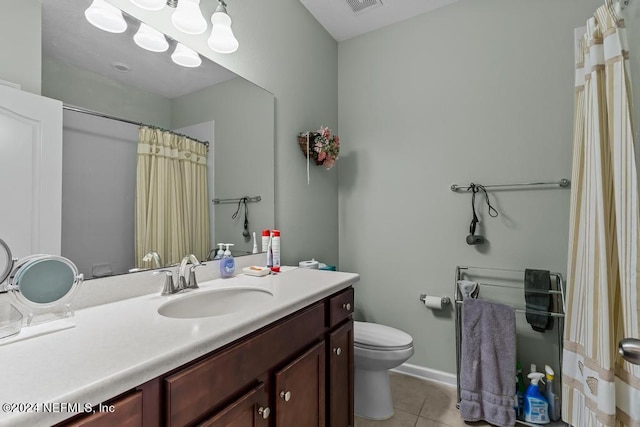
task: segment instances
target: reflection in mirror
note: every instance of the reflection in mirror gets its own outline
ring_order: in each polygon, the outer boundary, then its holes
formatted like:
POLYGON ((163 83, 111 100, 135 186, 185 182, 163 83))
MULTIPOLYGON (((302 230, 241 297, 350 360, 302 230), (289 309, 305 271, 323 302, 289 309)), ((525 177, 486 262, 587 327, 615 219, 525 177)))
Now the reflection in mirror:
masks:
POLYGON ((273 157, 274 117, 274 96, 203 57, 203 66, 193 69, 183 68, 173 63, 169 57, 175 42, 167 37, 171 46, 167 52, 155 53, 138 48, 132 39, 141 24, 125 14, 128 26, 123 34, 106 33, 90 25, 82 16, 91 0, 43 0, 43 25, 42 94, 71 105, 119 118, 135 124, 69 111, 64 111, 63 158, 62 255, 72 260, 87 278, 100 277, 148 268, 173 264, 187 253, 166 254, 152 246, 145 250, 148 261, 137 260, 134 251, 138 123, 165 128, 211 144, 207 158, 209 190, 208 197, 210 250, 216 248, 216 243, 234 243, 234 255, 252 253, 251 233, 245 233, 244 216, 233 218, 235 205, 212 204, 213 198, 237 198, 260 195, 261 201, 250 205, 251 212, 247 229, 251 232, 274 227, 273 157))

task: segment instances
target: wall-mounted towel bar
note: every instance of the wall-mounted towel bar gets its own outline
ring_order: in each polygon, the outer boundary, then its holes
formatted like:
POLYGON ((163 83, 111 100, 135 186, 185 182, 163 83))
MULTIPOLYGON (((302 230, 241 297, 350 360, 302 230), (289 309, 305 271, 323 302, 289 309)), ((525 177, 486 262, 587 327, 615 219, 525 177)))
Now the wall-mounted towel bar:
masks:
POLYGON ((256 202, 260 202, 261 200, 261 196, 254 196, 250 197, 248 196, 244 196, 246 197, 236 198, 232 198, 224 199, 216 198, 212 200, 214 204, 222 204, 237 203, 245 199, 247 203, 256 202))
MULTIPOLYGON (((508 184, 482 185, 485 189, 489 190, 504 189, 509 189, 519 187, 539 187, 566 188, 570 186, 571 182, 569 179, 563 178, 558 181, 546 182, 540 182, 522 183, 508 184)), ((462 191, 467 191, 472 188, 469 186, 460 186, 456 184, 452 184, 450 187, 451 191, 455 192, 462 191)), ((475 185, 481 185, 480 183, 475 185)))

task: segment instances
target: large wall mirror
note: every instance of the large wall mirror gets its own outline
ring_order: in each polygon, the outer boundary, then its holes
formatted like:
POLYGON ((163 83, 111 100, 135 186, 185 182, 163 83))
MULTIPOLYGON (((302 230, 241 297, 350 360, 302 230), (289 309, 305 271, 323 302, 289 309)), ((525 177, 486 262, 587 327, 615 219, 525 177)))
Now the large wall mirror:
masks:
MULTIPOLYGON (((123 33, 117 34, 100 31, 83 17, 92 0, 42 0, 42 95, 61 100, 67 106, 74 106, 133 122, 175 131, 211 143, 208 161, 211 250, 219 243, 234 243, 234 256, 251 253, 253 231, 259 238, 261 229, 273 227, 274 221, 274 98, 272 94, 201 56, 202 66, 195 68, 180 67, 170 60, 176 42, 167 37, 171 47, 164 53, 155 53, 141 49, 132 41, 141 23, 124 14, 129 28, 123 33), (232 218, 238 207, 237 202, 215 204, 212 199, 238 199, 247 196, 260 196, 260 201, 243 205, 239 214, 232 218), (244 232, 246 215, 249 233, 244 232)), ((138 125, 65 109, 63 118, 62 255, 72 260, 87 279, 135 271, 134 240, 134 215, 138 125)))

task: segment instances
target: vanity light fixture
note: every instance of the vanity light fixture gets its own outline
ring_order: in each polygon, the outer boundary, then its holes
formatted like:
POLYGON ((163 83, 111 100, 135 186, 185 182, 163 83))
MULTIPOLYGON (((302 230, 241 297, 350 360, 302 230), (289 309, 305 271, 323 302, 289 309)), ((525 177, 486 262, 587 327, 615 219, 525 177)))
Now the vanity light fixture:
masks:
POLYGON ((132 4, 133 4, 143 9, 153 11, 157 11, 162 9, 166 3, 166 0, 130 0, 132 4))
POLYGON ((199 55, 194 51, 181 43, 177 43, 174 51, 171 56, 172 61, 177 64, 182 66, 191 68, 201 66, 202 61, 199 55))
POLYGON ((212 26, 212 30, 210 36, 207 41, 208 45, 213 51, 226 54, 235 52, 238 48, 239 44, 233 33, 231 26, 232 22, 226 10, 226 3, 222 0, 218 0, 219 3, 211 18, 212 26))
POLYGON ((207 22, 203 16, 199 6, 201 0, 179 0, 176 9, 171 16, 171 21, 175 28, 187 34, 195 35, 204 33, 207 28, 207 22))
POLYGON ((94 26, 105 31, 113 33, 122 33, 127 29, 127 25, 121 11, 117 8, 111 5, 104 0, 93 0, 93 1, 89 8, 85 10, 85 17, 94 26))
POLYGON ((152 52, 165 52, 169 48, 169 44, 162 33, 144 23, 140 23, 140 28, 134 36, 133 39, 137 46, 152 52))

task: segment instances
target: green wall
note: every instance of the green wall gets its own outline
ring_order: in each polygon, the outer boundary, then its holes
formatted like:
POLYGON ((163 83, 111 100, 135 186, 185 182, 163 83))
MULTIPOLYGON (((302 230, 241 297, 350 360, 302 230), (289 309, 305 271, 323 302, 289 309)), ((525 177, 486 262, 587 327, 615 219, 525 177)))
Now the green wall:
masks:
MULTIPOLYGON (((260 195, 263 199, 258 203, 248 204, 249 231, 256 231, 258 240, 262 229, 271 229, 274 225, 274 181, 273 177, 274 163, 274 98, 272 94, 241 78, 235 78, 172 100, 172 129, 178 129, 187 126, 213 120, 215 124, 214 162, 216 198, 234 198, 260 195)), ((234 220, 232 217, 237 208, 237 204, 227 204, 211 205, 215 212, 215 234, 216 242, 212 242, 212 248, 219 242, 235 243, 234 250, 252 251, 252 241, 242 238, 244 215, 234 220)))
POLYGON ((42 64, 42 95, 52 98, 61 100, 66 104, 81 107, 134 121, 169 129, 171 125, 171 99, 122 84, 118 82, 102 76, 70 65, 57 62, 47 57, 43 57, 42 64))
POLYGON ((0 79, 20 84, 23 90, 33 93, 40 94, 41 88, 41 9, 39 0, 0 0, 0 40, 2 40, 0 51, 0 79))
MULTIPOLYGON (((361 283, 355 288, 358 317, 403 329, 413 336, 416 352, 410 363, 452 373, 456 370, 453 310, 432 311, 420 303, 418 295, 453 296, 455 265, 520 269, 537 268, 560 272, 566 271, 570 190, 552 189, 490 192, 491 203, 501 212, 499 218, 490 218, 484 200, 475 200, 480 221, 477 231, 488 239, 484 246, 468 246, 465 241, 471 219, 470 194, 450 192, 450 184, 501 184, 558 180, 571 177, 574 82, 574 28, 583 25, 602 0, 535 1, 505 0, 462 0, 452 5, 341 43, 339 47, 339 117, 344 149, 340 165, 340 267, 361 274, 361 283)), ((557 367, 557 355, 552 352, 556 334, 535 334, 518 313, 518 330, 523 332, 520 353, 542 367, 546 362, 557 367)), ((492 277, 475 275, 479 281, 492 284, 492 277)), ((515 296, 521 308, 525 302, 520 291, 515 296)), ((510 283, 522 287, 523 274, 510 283)))

